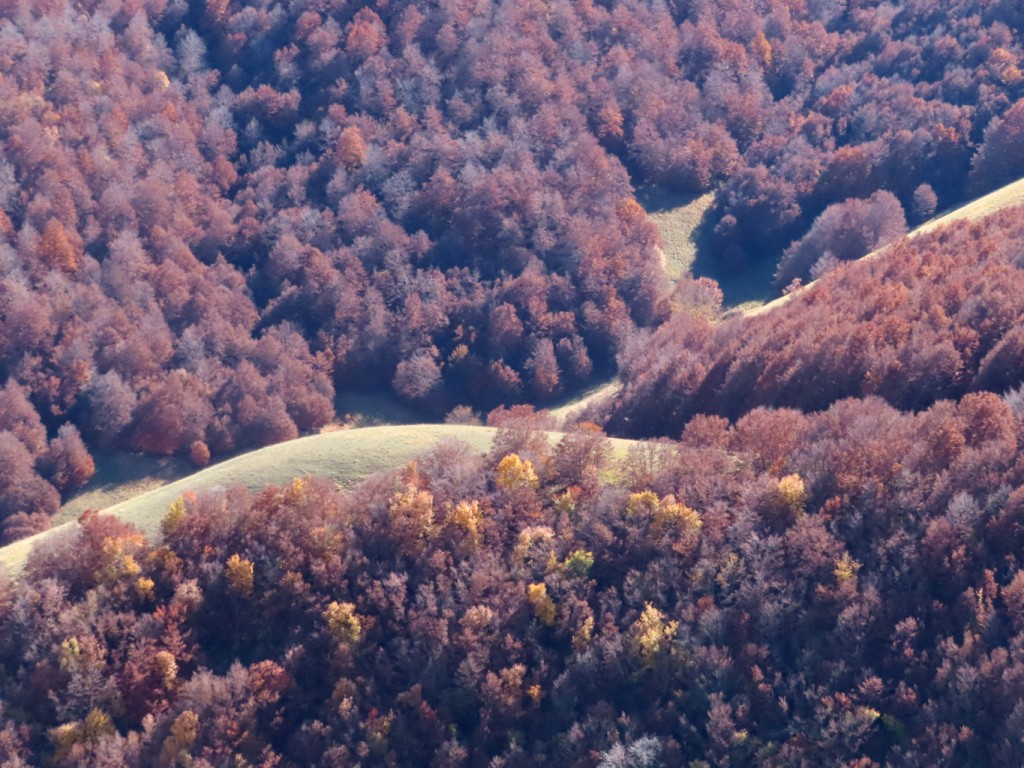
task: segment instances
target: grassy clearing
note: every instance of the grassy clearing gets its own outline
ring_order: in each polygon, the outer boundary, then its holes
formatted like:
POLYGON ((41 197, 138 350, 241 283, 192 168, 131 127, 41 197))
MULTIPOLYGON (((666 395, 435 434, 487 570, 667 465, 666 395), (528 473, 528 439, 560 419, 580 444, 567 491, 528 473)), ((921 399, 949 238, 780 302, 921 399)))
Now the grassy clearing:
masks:
POLYGON ((160 457, 116 451, 94 451, 93 456, 97 471, 87 485, 61 507, 54 519, 55 526, 76 518, 87 509, 102 509, 135 497, 195 472, 195 467, 185 458, 176 456, 160 457))
MULTIPOLYGON (((78 493, 63 504, 54 519, 54 526, 74 520, 88 509, 105 509, 193 474, 197 470, 186 458, 178 456, 161 457, 118 451, 93 451, 97 471, 93 478, 78 493)), ((413 410, 388 395, 357 392, 342 392, 335 399, 335 408, 340 423, 333 428, 369 427, 387 425, 420 423, 423 419, 413 410)), ((218 464, 230 460, 230 457, 218 457, 218 464)))
POLYGON ((355 427, 367 427, 400 424, 415 424, 423 422, 423 416, 413 409, 389 394, 346 391, 337 393, 335 400, 335 411, 341 423, 355 427))
MULTIPOLYGON (((706 246, 705 217, 714 200, 714 192, 697 197, 676 195, 652 188, 637 189, 637 198, 657 227, 662 238, 666 273, 674 283, 684 274, 705 275, 716 280, 723 291, 729 316, 755 316, 769 311, 788 302, 788 295, 771 299, 775 265, 768 260, 732 265, 720 263, 706 246)), ((1005 208, 1024 203, 1024 178, 950 211, 942 213, 911 231, 906 237, 912 238, 935 230, 951 222, 978 219, 1005 208)), ((873 258, 885 252, 883 248, 864 257, 873 258)), ((800 290, 805 290, 814 283, 809 283, 800 290)))
MULTIPOLYGON (((489 451, 495 428, 455 425, 421 424, 382 426, 323 433, 274 445, 238 456, 137 496, 106 507, 102 511, 132 523, 153 540, 159 539, 159 526, 170 504, 186 491, 239 486, 257 490, 269 484, 279 485, 306 474, 328 477, 344 487, 351 487, 375 473, 400 467, 428 450, 444 438, 460 439, 482 454, 489 451)), ((43 533, 19 541, 0 549, 0 564, 14 575, 21 571, 33 546, 41 541, 72 531, 77 523, 72 520, 43 533)), ((633 441, 613 439, 615 456, 622 459, 633 441)), ((552 433, 554 441, 561 433, 552 433)))
POLYGON ((714 200, 714 192, 698 196, 674 195, 663 190, 648 188, 638 191, 637 196, 651 220, 656 226, 661 237, 665 271, 669 278, 674 282, 684 275, 691 274, 698 250, 698 232, 706 214, 714 200))
MULTIPOLYGON (((347 392, 339 394, 335 406, 343 427, 325 428, 324 433, 226 458, 198 473, 185 457, 157 457, 118 451, 94 452, 97 472, 88 484, 62 506, 54 518, 52 531, 67 527, 88 509, 117 512, 140 505, 142 517, 149 519, 149 505, 155 504, 163 508, 194 483, 202 482, 203 486, 240 484, 254 489, 307 473, 331 477, 343 485, 351 485, 378 471, 402 465, 444 437, 454 436, 485 452, 490 446, 491 432, 458 432, 472 427, 420 424, 416 412, 386 395, 347 392)), ((597 400, 614 394, 621 385, 617 379, 596 385, 553 411, 561 425, 569 424, 582 409, 597 400)), ((0 550, 0 564, 6 564, 5 550, 0 550)), ((19 564, 25 555, 13 555, 19 564)), ((21 541, 8 548, 15 552, 21 541)))
POLYGON ((765 260, 747 261, 735 264, 723 263, 710 248, 707 215, 714 202, 716 193, 711 192, 698 196, 678 195, 654 188, 646 187, 637 190, 637 198, 658 230, 663 244, 662 254, 665 272, 674 285, 683 276, 706 276, 714 279, 722 290, 726 307, 747 309, 759 306, 771 298, 774 265, 765 260))

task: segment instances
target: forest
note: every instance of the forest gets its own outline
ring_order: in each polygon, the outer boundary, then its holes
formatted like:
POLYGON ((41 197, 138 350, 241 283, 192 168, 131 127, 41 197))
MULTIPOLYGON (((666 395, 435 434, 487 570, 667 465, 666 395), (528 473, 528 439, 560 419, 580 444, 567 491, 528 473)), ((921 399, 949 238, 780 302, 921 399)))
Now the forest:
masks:
POLYGON ((165 515, 159 546, 111 516, 86 515, 77 531, 36 550, 23 577, 0 590, 0 675, 3 765, 110 766, 716 766, 924 766, 1019 765, 1024 758, 1024 549, 1024 393, 973 393, 911 415, 875 397, 841 400, 822 412, 756 408, 735 422, 703 415, 690 421, 680 441, 640 443, 616 461, 599 431, 583 428, 548 446, 543 415, 523 407, 503 412, 493 451, 484 459, 457 443, 443 443, 421 459, 347 492, 309 477, 253 495, 238 489, 185 494, 165 515))
POLYGON ((95 510, 38 547, 23 574, 0 578, 0 767, 574 766, 580 768, 1024 765, 1024 207, 902 239, 923 221, 1024 176, 1024 12, 1014 0, 144 0, 0 0, 0 543, 48 530, 62 504, 91 481, 105 452, 184 457, 196 466, 337 425, 346 392, 387 393, 429 421, 485 422, 498 430, 488 456, 446 441, 413 462, 346 490, 311 475, 258 493, 232 488, 185 493, 152 537, 95 510), (659 231, 641 204, 645 191, 714 199, 696 235, 707 272, 668 279, 659 231), (757 291, 789 300, 761 315, 737 311, 711 275, 765 275, 757 291), (544 409, 614 376, 622 385, 565 428, 544 409), (637 438, 628 455, 615 455, 605 435, 637 438))
POLYGON ((636 185, 717 194, 707 233, 716 265, 732 272, 766 260, 777 262, 776 287, 825 273, 839 261, 856 258, 941 209, 1024 174, 1017 146, 1024 124, 1021 13, 1013 2, 781 2, 490 2, 387 3, 145 0, 1 0, 0 5, 0 281, 0 447, 8 469, 0 481, 0 515, 6 540, 44 528, 63 497, 91 477, 90 453, 99 448, 188 456, 196 464, 317 429, 334 419, 334 394, 355 388, 388 389, 434 420, 458 404, 485 410, 522 401, 543 405, 617 369, 638 334, 665 324, 680 303, 713 301, 715 291, 686 277, 673 289, 659 266, 657 233, 635 200, 636 185))
POLYGON ((1024 210, 1013 208, 974 222, 960 222, 891 246, 881 257, 837 267, 784 305, 760 316, 716 319, 714 305, 693 303, 653 332, 636 336, 621 357, 625 392, 600 415, 613 433, 676 436, 696 414, 715 414, 735 420, 758 406, 821 410, 846 397, 878 396, 903 411, 919 411, 942 399, 958 399, 971 392, 1005 393, 1021 383, 1024 373, 1024 210))

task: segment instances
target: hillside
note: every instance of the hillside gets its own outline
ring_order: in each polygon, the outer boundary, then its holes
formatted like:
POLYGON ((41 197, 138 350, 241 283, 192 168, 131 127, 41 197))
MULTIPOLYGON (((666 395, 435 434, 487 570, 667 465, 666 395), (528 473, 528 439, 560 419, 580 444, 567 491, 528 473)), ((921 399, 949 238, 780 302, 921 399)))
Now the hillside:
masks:
MULTIPOLYGON (((101 510, 135 526, 152 540, 158 540, 160 523, 172 503, 187 491, 240 486, 256 491, 270 484, 285 485, 294 478, 310 475, 329 479, 346 488, 351 488, 374 473, 398 468, 426 452, 442 440, 455 439, 465 443, 478 453, 486 453, 490 448, 496 429, 489 427, 431 424, 382 426, 338 431, 305 437, 256 450, 226 461, 101 510)), ((32 548, 41 542, 67 535, 78 526, 74 521, 67 521, 51 529, 0 548, 0 565, 12 573, 20 572, 32 548)), ((632 441, 612 439, 612 444, 621 459, 632 441)), ((561 433, 549 433, 549 439, 557 442, 561 433)))
MULTIPOLYGON (((53 518, 55 525, 75 519, 87 509, 104 509, 195 473, 197 468, 186 456, 158 456, 122 450, 98 450, 93 452, 96 473, 80 488, 75 490, 62 504, 53 518)), ((334 403, 339 423, 324 427, 323 431, 342 428, 417 424, 423 420, 422 414, 395 401, 392 396, 355 391, 339 392, 334 403)))
MULTIPOLYGON (((910 231, 903 239, 906 240, 926 234, 956 222, 978 220, 1004 209, 1024 203, 1024 179, 1019 179, 996 190, 929 220, 910 231)), ((794 297, 810 289, 818 281, 811 281, 795 291, 760 305, 740 308, 737 313, 744 317, 754 317, 765 313, 784 305, 794 297)), ((880 257, 887 251, 889 245, 865 255, 862 259, 870 259, 880 257)), ((732 315, 728 312, 726 318, 732 315)))
POLYGON ((1024 3, 1010 0, 0 0, 0 768, 960 768, 1024 764, 1024 3))
MULTIPOLYGON (((682 312, 641 342, 623 360, 621 396, 603 413, 612 434, 676 436, 693 416, 703 413, 737 419, 759 406, 819 411, 846 397, 881 396, 899 409, 918 410, 942 399, 958 399, 968 392, 984 390, 1002 394, 1022 383, 1024 296, 1024 269, 1016 245, 1024 235, 1024 209, 1010 206, 976 219, 966 216, 888 246, 883 257, 840 265, 808 289, 764 312, 729 318, 719 324, 701 315, 682 312)), ((1010 194, 1019 194, 1021 187, 1015 184, 1010 194)))
POLYGON ((1021 176, 1017 149, 1024 121, 1024 56, 1014 4, 956 0, 937 15, 933 3, 767 3, 754 7, 724 1, 510 4, 364 3, 123 2, 2 0, 0 9, 0 312, 0 459, 13 469, 0 482, 0 536, 11 539, 40 529, 93 472, 92 455, 115 450, 191 458, 197 465, 314 431, 341 417, 340 404, 357 392, 383 391, 428 420, 464 403, 482 412, 516 402, 552 405, 613 375, 625 342, 660 327, 698 286, 686 273, 699 224, 701 274, 720 277, 730 299, 769 294, 776 264, 813 233, 810 270, 829 252, 864 254, 875 239, 1021 176))
MULTIPOLYGON (((613 473, 594 433, 578 434, 572 450, 548 452, 526 433, 512 439, 508 457, 497 465, 451 450, 408 471, 341 493, 333 481, 303 481, 252 493, 217 490, 188 497, 167 516, 167 534, 157 546, 111 515, 90 516, 63 542, 50 540, 0 599, 0 672, 6 705, 0 715, 0 748, 28 763, 73 768, 204 766, 446 766, 691 768, 697 755, 723 765, 959 766, 1020 765, 1024 666, 1017 651, 1024 640, 1024 470, 1021 401, 980 392, 915 413, 900 412, 876 398, 843 400, 821 413, 760 409, 733 424, 705 416, 690 423, 681 443, 649 444, 613 473)), ((354 431, 336 436, 363 450, 366 436, 354 431)))
MULTIPOLYGON (((88 508, 104 508, 130 499, 190 474, 187 462, 171 458, 156 458, 115 452, 96 455, 98 474, 87 488, 62 506, 55 518, 55 525, 61 525, 76 517, 88 508)), ((675 280, 691 268, 695 252, 694 231, 711 200, 707 196, 676 207, 676 198, 654 197, 647 200, 650 215, 668 244, 669 263, 677 263, 668 274, 675 280)), ((1024 180, 1019 180, 942 215, 929 220, 906 235, 907 240, 958 221, 979 219, 1001 210, 1024 202, 1024 180)), ((360 423, 365 421, 371 424, 409 424, 415 422, 415 413, 386 398, 354 393, 338 396, 337 411, 360 423)), ((586 389, 578 396, 550 410, 559 421, 575 417, 592 407, 613 399, 621 391, 622 385, 618 379, 586 389)), ((796 292, 759 306, 739 308, 738 314, 748 319, 782 306, 795 296, 808 291, 816 284, 814 280, 796 292)), ((884 249, 868 255, 864 259, 874 258, 884 253, 884 249)), ((725 312, 725 319, 735 317, 737 309, 725 312)))

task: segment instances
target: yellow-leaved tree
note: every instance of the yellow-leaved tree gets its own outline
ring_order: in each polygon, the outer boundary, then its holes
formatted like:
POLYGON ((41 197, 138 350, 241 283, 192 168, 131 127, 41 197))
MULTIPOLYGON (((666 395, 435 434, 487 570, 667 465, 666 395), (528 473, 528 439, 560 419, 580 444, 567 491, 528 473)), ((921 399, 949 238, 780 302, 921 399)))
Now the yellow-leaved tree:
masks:
POLYGON ((338 643, 355 644, 362 638, 363 630, 363 621, 357 613, 355 605, 349 602, 331 602, 325 610, 323 616, 330 634, 338 643))
POLYGON ((249 596, 253 593, 254 575, 254 564, 236 553, 230 556, 227 561, 225 570, 229 587, 232 592, 241 596, 249 596))
POLYGON ((417 556, 424 551, 428 543, 438 532, 435 524, 434 497, 429 491, 421 490, 413 483, 409 483, 404 491, 396 494, 389 500, 387 518, 388 528, 392 541, 397 551, 406 556, 417 556))
POLYGON ((677 632, 678 622, 667 620, 664 614, 650 603, 646 603, 643 611, 637 620, 631 627, 629 633, 630 648, 636 658, 644 668, 651 668, 661 654, 668 651, 671 643, 677 632))
POLYGON ((504 457, 497 466, 497 485, 504 490, 518 490, 529 489, 534 490, 539 487, 539 480, 531 461, 521 459, 517 454, 513 453, 504 457))

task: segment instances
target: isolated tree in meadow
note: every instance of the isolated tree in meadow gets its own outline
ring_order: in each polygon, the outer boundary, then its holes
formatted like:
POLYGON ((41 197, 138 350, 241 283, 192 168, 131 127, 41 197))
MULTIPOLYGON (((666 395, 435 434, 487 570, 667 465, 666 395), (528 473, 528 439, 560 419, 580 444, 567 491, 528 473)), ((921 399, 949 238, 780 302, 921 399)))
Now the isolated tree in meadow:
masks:
POLYGON ((483 422, 479 414, 474 411, 471 407, 464 405, 458 405, 451 409, 445 417, 444 423, 453 425, 476 426, 481 426, 483 422))
POLYGON ((192 441, 189 451, 189 456, 190 460, 195 467, 200 468, 204 467, 209 463, 211 456, 209 448, 205 442, 201 440, 192 441))

